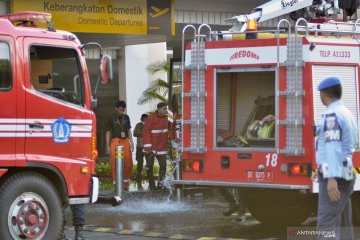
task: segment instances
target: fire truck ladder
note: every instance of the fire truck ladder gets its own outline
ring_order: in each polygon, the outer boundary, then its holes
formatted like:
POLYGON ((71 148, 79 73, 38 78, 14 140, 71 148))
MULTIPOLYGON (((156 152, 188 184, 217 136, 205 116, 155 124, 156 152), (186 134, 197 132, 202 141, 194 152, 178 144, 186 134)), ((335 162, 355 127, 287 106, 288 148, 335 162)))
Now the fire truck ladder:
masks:
MULTIPOLYGON (((191 63, 186 69, 191 70, 191 79, 190 86, 191 90, 188 92, 183 92, 183 97, 190 97, 191 113, 191 117, 187 120, 183 120, 183 125, 190 125, 191 136, 190 143, 190 147, 186 147, 182 149, 184 152, 201 153, 206 153, 205 138, 205 128, 206 124, 205 111, 205 100, 206 96, 205 85, 205 73, 206 69, 205 58, 205 43, 204 39, 205 35, 201 35, 201 30, 203 27, 207 27, 211 33, 211 27, 207 24, 203 24, 199 26, 197 35, 195 36, 196 28, 192 25, 188 25, 183 29, 182 38, 182 55, 184 55, 184 36, 186 29, 190 27, 194 29, 194 41, 191 42, 191 63)), ((182 72, 185 68, 184 61, 184 56, 182 56, 183 65, 182 72)))
POLYGON ((309 32, 313 33, 315 37, 319 35, 319 33, 323 36, 330 36, 341 37, 342 35, 349 36, 350 36, 355 39, 359 39, 360 31, 360 19, 358 19, 354 22, 339 22, 331 21, 324 23, 320 24, 316 23, 309 23, 304 19, 300 18, 296 23, 295 28, 296 32, 305 32, 306 36, 309 36, 309 32), (304 25, 299 25, 300 21, 304 23, 304 25))
MULTIPOLYGON (((280 67, 286 67, 286 90, 282 91, 278 91, 276 102, 277 110, 277 116, 279 116, 278 108, 279 104, 279 97, 283 95, 286 99, 286 119, 277 121, 278 125, 284 125, 286 128, 286 145, 284 149, 278 149, 278 152, 291 156, 297 156, 304 155, 303 140, 302 130, 304 126, 303 111, 303 100, 304 96, 303 81, 303 68, 304 66, 302 50, 302 38, 295 35, 295 37, 291 37, 291 27, 289 21, 283 19, 278 23, 277 32, 278 30, 277 39, 278 42, 277 47, 277 62, 276 81, 277 89, 279 89, 279 71, 280 67), (285 62, 280 63, 280 38, 279 36, 280 26, 283 22, 287 23, 289 31, 287 41, 287 58, 285 62)), ((276 146, 279 146, 278 141, 278 133, 276 134, 277 143, 276 146)))

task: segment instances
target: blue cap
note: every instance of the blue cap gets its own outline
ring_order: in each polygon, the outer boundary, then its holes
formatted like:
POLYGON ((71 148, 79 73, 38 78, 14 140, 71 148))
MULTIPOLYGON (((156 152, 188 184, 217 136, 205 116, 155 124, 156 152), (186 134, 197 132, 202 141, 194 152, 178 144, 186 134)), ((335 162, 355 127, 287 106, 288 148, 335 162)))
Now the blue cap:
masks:
POLYGON ((320 91, 327 88, 339 85, 341 85, 341 82, 339 78, 335 76, 331 76, 327 77, 322 80, 318 86, 318 90, 320 91))

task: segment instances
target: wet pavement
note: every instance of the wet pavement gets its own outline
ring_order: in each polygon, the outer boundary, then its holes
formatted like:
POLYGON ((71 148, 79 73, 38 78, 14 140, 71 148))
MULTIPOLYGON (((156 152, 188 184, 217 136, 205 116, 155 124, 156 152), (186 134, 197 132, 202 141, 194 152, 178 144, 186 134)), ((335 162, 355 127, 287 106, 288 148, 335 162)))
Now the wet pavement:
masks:
MULTIPOLYGON (((260 223, 252 218, 251 214, 246 213, 246 220, 242 221, 235 215, 228 217, 222 216, 222 211, 227 205, 222 198, 217 189, 193 190, 188 190, 184 195, 181 201, 177 201, 174 195, 169 197, 169 191, 148 191, 145 184, 143 190, 139 191, 133 184, 129 192, 124 192, 124 202, 119 206, 114 207, 108 204, 95 204, 86 206, 86 217, 87 217, 85 229, 87 239, 127 239, 131 240, 144 239, 200 239, 202 240, 213 239, 282 239, 287 229, 266 228, 260 223)), ((66 229, 66 235, 73 238, 74 233, 71 224, 71 211, 68 209, 66 213, 67 224, 66 229)), ((109 190, 106 194, 110 194, 109 190)))

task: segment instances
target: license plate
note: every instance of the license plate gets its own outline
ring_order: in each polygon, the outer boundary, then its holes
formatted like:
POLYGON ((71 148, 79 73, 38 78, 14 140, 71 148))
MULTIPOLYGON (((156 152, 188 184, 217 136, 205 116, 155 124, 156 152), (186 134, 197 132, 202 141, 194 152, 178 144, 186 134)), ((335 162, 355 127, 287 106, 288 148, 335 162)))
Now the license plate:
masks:
POLYGON ((247 170, 247 181, 252 182, 265 182, 269 183, 273 182, 273 172, 267 171, 253 171, 249 170, 248 172, 247 170))

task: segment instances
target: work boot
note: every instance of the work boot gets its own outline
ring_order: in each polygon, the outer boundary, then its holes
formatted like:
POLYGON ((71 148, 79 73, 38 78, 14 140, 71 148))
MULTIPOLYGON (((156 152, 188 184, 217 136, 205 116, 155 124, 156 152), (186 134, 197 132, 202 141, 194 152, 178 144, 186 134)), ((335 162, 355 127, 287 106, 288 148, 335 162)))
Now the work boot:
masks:
POLYGON ((155 183, 151 183, 153 184, 149 183, 149 185, 148 189, 152 191, 156 190, 155 183))
POLYGON ((137 179, 137 186, 138 190, 143 190, 141 177, 140 179, 137 179))
POLYGON ((57 239, 58 240, 68 240, 66 237, 64 230, 64 226, 62 226, 61 230, 57 239))
POLYGON ((82 225, 78 225, 76 226, 75 227, 75 240, 86 240, 85 235, 84 237, 84 233, 83 226, 82 225))
POLYGON ((247 218, 246 214, 245 213, 241 214, 239 213, 235 219, 236 222, 242 223, 246 222, 247 218))
POLYGON ((147 177, 149 185, 147 186, 149 186, 148 189, 151 190, 155 190, 155 183, 153 173, 153 169, 151 168, 150 170, 148 166, 144 167, 146 168, 147 177))
POLYGON ((156 189, 155 180, 154 182, 153 176, 149 175, 148 176, 148 180, 149 186, 148 184, 148 189, 152 191, 156 189))
POLYGON ((159 182, 156 188, 156 190, 166 190, 166 187, 160 182, 159 182))
POLYGON ((223 214, 225 216, 229 216, 236 211, 238 211, 239 207, 238 205, 234 204, 231 205, 227 208, 224 209, 223 214))

